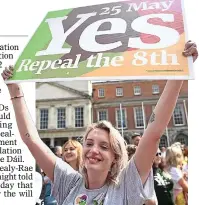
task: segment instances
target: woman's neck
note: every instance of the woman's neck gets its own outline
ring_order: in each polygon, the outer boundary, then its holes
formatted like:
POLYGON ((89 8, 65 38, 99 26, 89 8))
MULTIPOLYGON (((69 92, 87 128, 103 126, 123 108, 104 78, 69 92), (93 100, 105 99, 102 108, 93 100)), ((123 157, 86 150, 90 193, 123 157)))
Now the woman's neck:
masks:
POLYGON ((77 167, 77 162, 75 161, 70 162, 69 164, 74 170, 79 171, 79 167, 77 167))
POLYGON ((87 172, 87 185, 88 187, 86 188, 91 189, 98 189, 104 186, 106 183, 108 173, 104 173, 100 172, 99 174, 95 172, 87 172))

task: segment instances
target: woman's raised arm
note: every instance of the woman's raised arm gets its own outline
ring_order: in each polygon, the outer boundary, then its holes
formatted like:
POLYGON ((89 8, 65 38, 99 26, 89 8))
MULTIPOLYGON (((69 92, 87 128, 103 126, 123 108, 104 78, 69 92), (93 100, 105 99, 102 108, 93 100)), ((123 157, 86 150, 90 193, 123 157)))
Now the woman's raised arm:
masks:
MULTIPOLYGON (((169 122, 173 113, 183 82, 184 81, 178 80, 169 80, 166 85, 162 94, 152 114, 147 127, 145 131, 137 149, 134 157, 135 163, 141 178, 143 185, 148 177, 148 176, 152 166, 155 155, 157 151, 160 139, 165 130, 165 129, 169 122)), ((190 41, 188 41, 185 46, 184 53, 183 51, 184 56, 193 56, 194 62, 197 58, 198 54, 196 44, 190 41)))
MULTIPOLYGON (((20 135, 23 141, 27 146, 35 159, 37 163, 40 167, 53 182, 54 165, 55 166, 56 157, 52 152, 39 137, 38 132, 32 119, 26 104, 23 93, 22 89, 19 84, 7 84, 14 110, 17 124, 20 135)), ((5 69, 2 74, 3 79, 5 80, 12 76, 13 69, 10 65, 10 67, 5 69)))

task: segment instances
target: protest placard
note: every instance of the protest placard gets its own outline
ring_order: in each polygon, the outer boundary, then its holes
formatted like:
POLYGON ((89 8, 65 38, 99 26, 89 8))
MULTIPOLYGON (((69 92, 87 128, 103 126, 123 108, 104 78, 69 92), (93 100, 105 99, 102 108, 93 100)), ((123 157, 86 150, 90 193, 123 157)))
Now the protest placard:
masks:
POLYGON ((28 43, 15 65, 15 73, 12 79, 7 82, 20 81, 31 81, 40 82, 68 80, 74 79, 79 80, 128 79, 193 79, 192 66, 192 59, 183 57, 182 52, 187 39, 186 24, 184 18, 183 1, 179 0, 163 1, 152 0, 148 1, 133 0, 82 7, 49 12, 44 19, 28 43))

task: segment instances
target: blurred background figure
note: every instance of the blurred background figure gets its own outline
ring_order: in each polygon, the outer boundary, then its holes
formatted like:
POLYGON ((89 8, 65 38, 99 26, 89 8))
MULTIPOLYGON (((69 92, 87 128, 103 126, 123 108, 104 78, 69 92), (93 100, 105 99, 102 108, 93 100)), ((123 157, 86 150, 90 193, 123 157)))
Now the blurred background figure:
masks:
POLYGON ((82 163, 82 145, 76 140, 69 139, 63 146, 62 149, 62 160, 68 163, 71 167, 77 171, 79 171, 82 163))
POLYGON ((132 142, 132 144, 138 146, 139 143, 141 139, 141 134, 137 133, 134 133, 131 138, 132 142))
POLYGON ((126 148, 128 155, 128 160, 130 160, 135 153, 136 149, 136 147, 138 146, 134 145, 129 144, 129 146, 128 144, 126 148))
POLYGON ((161 149, 161 157, 164 158, 166 157, 166 148, 165 147, 161 147, 160 151, 161 149))
POLYGON ((168 147, 166 153, 166 163, 168 167, 168 170, 171 176, 174 183, 174 191, 173 189, 174 196, 173 196, 175 204, 178 205, 185 205, 187 204, 188 192, 188 186, 187 182, 184 177, 184 175, 182 171, 184 157, 183 154, 181 147, 181 146, 174 144, 175 145, 171 145, 171 147, 168 147))
POLYGON ((34 197, 35 195, 35 205, 40 205, 42 202, 44 198, 43 187, 43 178, 40 167, 39 168, 38 164, 36 164, 35 173, 34 179, 35 181, 35 187, 37 187, 33 190, 35 190, 34 197))
MULTIPOLYGON (((52 183, 50 179, 47 177, 45 173, 43 173, 44 177, 43 178, 43 186, 44 198, 43 202, 44 200, 44 205, 57 205, 57 201, 55 199, 51 194, 52 183)), ((56 148, 54 147, 50 147, 51 151, 55 154, 56 148)))
POLYGON ((183 165, 187 165, 188 163, 188 146, 186 146, 184 145, 183 153, 184 157, 183 165))
MULTIPOLYGON (((185 180, 187 183, 188 185, 188 146, 185 146, 184 149, 184 153, 183 151, 184 156, 183 167, 182 168, 183 176, 185 180)), ((185 199, 188 205, 188 193, 184 192, 185 199)))
POLYGON ((159 149, 157 150, 156 156, 154 160, 153 166, 154 182, 154 186, 156 194, 157 199, 158 201, 158 205, 174 205, 173 196, 173 188, 174 184, 172 180, 171 175, 167 172, 165 158, 160 155, 162 155, 159 149))
POLYGON ((54 148, 54 152, 57 157, 61 158, 62 156, 62 147, 61 146, 57 146, 54 148))
POLYGON ((182 149, 182 144, 180 142, 176 142, 172 144, 171 147, 180 147, 178 148, 182 149))

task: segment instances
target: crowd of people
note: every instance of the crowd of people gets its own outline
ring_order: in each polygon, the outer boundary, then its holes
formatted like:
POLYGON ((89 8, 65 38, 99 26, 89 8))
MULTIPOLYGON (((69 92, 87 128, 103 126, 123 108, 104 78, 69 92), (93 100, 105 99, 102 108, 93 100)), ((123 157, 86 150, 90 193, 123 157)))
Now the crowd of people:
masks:
MULTIPOLYGON (((175 142, 170 146, 166 148, 164 147, 160 147, 157 152, 153 162, 153 166, 154 186, 158 203, 160 205, 188 205, 188 146, 184 145, 179 142, 175 142)), ((140 140, 141 140, 141 136, 138 132, 132 136, 132 144, 127 145, 127 151, 130 160, 135 153, 140 140)))
MULTIPOLYGON (((38 165, 46 175, 45 181, 49 183, 52 190, 50 196, 55 197, 57 205, 148 205, 157 204, 156 202, 163 198, 161 194, 171 202, 167 204, 185 205, 188 194, 187 179, 186 170, 188 170, 186 166, 182 167, 183 155, 181 147, 178 142, 166 149, 166 157, 162 160, 158 149, 160 139, 170 120, 174 110, 183 82, 182 80, 169 80, 166 85, 156 106, 141 139, 135 141, 136 145, 132 149, 136 151, 129 152, 124 139, 118 130, 114 128, 110 122, 102 121, 89 125, 83 139, 83 146, 76 141, 69 141, 63 146, 62 153, 62 158, 56 156, 45 144, 41 139, 28 111, 21 86, 15 83, 7 84, 14 110, 17 124, 20 136, 34 157, 38 165), (162 190, 158 187, 164 183, 162 190)), ((185 57, 192 56, 194 62, 198 56, 196 44, 188 40, 182 53, 185 57)), ((2 76, 5 81, 13 75, 13 67, 10 66, 3 71, 2 76)))

